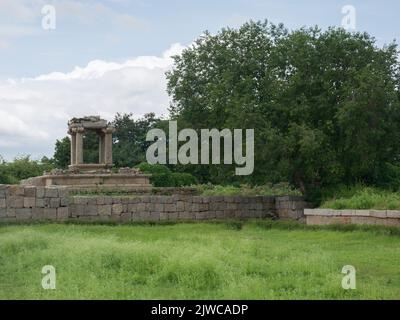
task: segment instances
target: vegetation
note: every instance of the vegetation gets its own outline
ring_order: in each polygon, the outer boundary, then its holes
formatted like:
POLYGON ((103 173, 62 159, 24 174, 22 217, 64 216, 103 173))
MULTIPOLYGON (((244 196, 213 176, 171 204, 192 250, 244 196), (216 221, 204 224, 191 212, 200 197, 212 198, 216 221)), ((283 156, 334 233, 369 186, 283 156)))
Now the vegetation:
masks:
MULTIPOLYGON (((134 120, 132 114, 117 114, 112 122, 117 130, 114 136, 114 160, 117 168, 140 166, 149 172, 153 169, 142 164, 149 142, 145 142, 146 132, 155 127, 168 131, 168 120, 177 120, 179 128, 255 129, 255 172, 249 176, 234 176, 234 165, 166 165, 163 172, 154 173, 152 180, 155 186, 184 186, 196 183, 222 185, 204 191, 210 194, 214 192, 232 194, 239 192, 236 186, 245 184, 255 186, 252 191, 264 193, 265 185, 286 181, 317 205, 327 200, 327 193, 342 185, 349 186, 360 183, 370 187, 396 191, 400 190, 400 133, 398 129, 400 121, 400 71, 396 43, 378 47, 374 38, 366 33, 347 32, 342 29, 331 28, 323 32, 316 27, 289 31, 282 25, 251 21, 236 29, 226 28, 214 35, 206 32, 192 45, 175 58, 174 66, 167 74, 168 90, 171 100, 169 119, 160 119, 151 113, 134 120)), ((0 181, 8 183, 41 173, 29 159, 29 171, 13 173, 10 163, 0 168, 0 181)), ((70 140, 65 138, 56 142, 54 159, 48 163, 63 168, 69 165, 70 140)), ((85 161, 94 162, 98 161, 98 141, 96 136, 87 134, 84 141, 85 161)), ((386 200, 380 195, 381 200, 374 200, 372 206, 381 206, 386 200)), ((360 199, 362 207, 371 205, 360 199)), ((361 198, 370 198, 367 190, 361 198)))
POLYGON ((180 127, 199 128, 255 128, 255 171, 251 176, 239 177, 233 175, 233 166, 186 166, 184 170, 197 176, 201 182, 224 184, 237 181, 263 185, 267 182, 289 181, 312 198, 319 199, 319 191, 328 186, 361 182, 371 185, 392 185, 392 178, 399 177, 399 123, 400 118, 399 91, 399 67, 396 44, 390 44, 382 48, 377 47, 375 39, 366 33, 351 33, 341 29, 330 28, 326 31, 313 28, 289 31, 283 26, 260 22, 249 22, 237 29, 223 29, 215 35, 206 33, 180 55, 176 56, 173 70, 167 74, 169 94, 173 100, 170 109, 172 118, 177 119, 180 127))
POLYGON ((143 162, 137 166, 141 172, 148 173, 152 174, 150 180, 154 187, 178 187, 189 186, 197 184, 197 179, 189 173, 185 173, 173 172, 167 167, 163 165, 153 165, 143 162))
MULTIPOLYGON (((146 133, 162 120, 156 118, 154 113, 145 114, 143 118, 135 120, 131 114, 124 114, 116 113, 114 120, 110 123, 117 129, 113 136, 113 156, 115 167, 132 167, 144 161, 147 148, 150 142, 146 142, 146 133)), ((70 138, 66 137, 57 141, 55 146, 54 161, 58 168, 67 168, 70 163, 70 138)), ((98 136, 92 132, 88 132, 84 137, 84 162, 89 163, 97 163, 99 154, 98 150, 99 146, 98 136)))
POLYGON ((398 272, 400 261, 400 235, 385 236, 384 228, 371 228, 364 230, 354 227, 346 232, 321 228, 308 228, 300 224, 268 221, 241 222, 237 221, 215 223, 188 223, 158 225, 109 225, 45 224, 0 226, 0 299, 396 299, 400 297, 400 276, 398 272), (343 290, 341 286, 343 265, 354 265, 357 271, 357 290, 343 290), (46 265, 53 265, 56 269, 56 290, 43 290, 41 286, 41 268, 46 265))
POLYGON ((208 184, 195 186, 203 196, 217 196, 221 195, 226 196, 232 196, 236 195, 247 196, 264 195, 268 196, 272 195, 276 196, 285 195, 292 195, 297 196, 302 195, 300 191, 293 188, 287 183, 274 184, 276 185, 252 186, 244 184, 238 186, 236 185, 229 185, 225 186, 208 184))
POLYGON ((364 185, 357 185, 352 187, 345 187, 339 188, 335 191, 331 191, 329 198, 323 201, 321 205, 322 208, 340 209, 366 209, 389 210, 400 210, 400 193, 382 189, 363 186, 364 185))
POLYGON ((18 184, 21 180, 36 176, 42 175, 44 171, 49 171, 54 168, 54 166, 51 160, 45 157, 39 161, 35 160, 31 160, 29 156, 24 156, 15 159, 11 162, 7 162, 0 159, 0 184, 18 184))

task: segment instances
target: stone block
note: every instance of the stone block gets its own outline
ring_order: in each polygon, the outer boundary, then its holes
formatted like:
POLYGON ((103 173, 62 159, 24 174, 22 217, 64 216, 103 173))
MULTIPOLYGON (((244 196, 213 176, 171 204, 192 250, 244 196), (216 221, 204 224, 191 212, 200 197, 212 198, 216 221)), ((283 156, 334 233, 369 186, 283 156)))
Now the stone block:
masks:
POLYGON ((366 217, 370 216, 370 210, 366 210, 356 209, 358 210, 354 210, 354 215, 357 216, 362 216, 366 217))
POLYGON ((152 221, 159 221, 160 219, 160 213, 158 212, 150 212, 149 215, 149 220, 152 221))
POLYGON ((200 196, 193 196, 192 198, 192 202, 195 203, 202 203, 202 197, 200 196))
POLYGON ((128 205, 130 202, 130 198, 128 197, 125 197, 121 198, 121 203, 124 204, 128 205))
POLYGON ((45 219, 54 220, 57 218, 57 209, 55 208, 44 208, 43 214, 45 219))
POLYGON ((349 209, 343 209, 341 210, 332 210, 332 214, 334 215, 347 216, 354 216, 355 214, 355 210, 349 209))
POLYGON ((375 218, 368 216, 356 216, 358 215, 351 217, 351 223, 354 224, 370 225, 374 225, 375 223, 375 218))
POLYGON ((99 205, 98 208, 98 214, 101 216, 110 216, 112 213, 112 205, 99 205))
POLYGON ((36 187, 36 198, 44 198, 45 196, 45 187, 36 187))
POLYGON ((112 205, 113 203, 113 198, 111 196, 108 196, 104 197, 104 204, 107 205, 112 205))
POLYGON ((185 209, 185 205, 183 201, 177 201, 176 204, 176 210, 179 211, 184 211, 185 209))
POLYGON ((6 199, 4 199, 0 198, 0 208, 6 208, 7 204, 6 206, 6 199))
POLYGON ((23 186, 15 185, 10 185, 9 188, 9 195, 12 196, 16 196, 20 197, 25 195, 25 191, 23 186))
POLYGON ((76 196, 74 197, 73 198, 73 203, 79 205, 87 205, 88 203, 88 199, 89 198, 80 196, 76 196))
POLYGON ((195 213, 193 212, 189 212, 185 211, 183 212, 179 212, 179 218, 182 220, 194 220, 195 218, 195 213))
POLYGON ((112 214, 115 215, 120 215, 123 211, 123 205, 120 203, 116 203, 118 204, 113 204, 112 207, 112 214))
POLYGON ((127 211, 133 213, 137 212, 137 204, 133 204, 131 203, 127 205, 127 211))
POLYGON ((87 205, 89 206, 85 206, 85 215, 88 216, 97 216, 98 214, 98 206, 96 205, 87 205))
POLYGON ((132 214, 127 212, 123 212, 122 214, 121 212, 120 219, 123 222, 127 222, 132 220, 132 214))
POLYGON ((70 202, 70 198, 68 197, 64 197, 60 198, 60 206, 63 207, 68 207, 70 202))
POLYGON ((136 212, 141 213, 146 211, 146 203, 138 203, 136 207, 136 212))
POLYGON ((17 220, 27 220, 32 218, 32 209, 30 208, 24 208, 20 209, 16 209, 15 214, 17 220))
POLYGON ((36 187, 25 187, 24 190, 24 196, 30 198, 35 198, 36 196, 36 187))
POLYGON ((122 198, 120 197, 113 197, 112 199, 112 203, 115 204, 122 204, 122 198))
POLYGON ((97 198, 96 196, 96 203, 97 205, 101 205, 105 204, 104 201, 104 197, 102 197, 98 196, 97 198))
POLYGON ((168 212, 175 212, 176 210, 176 205, 172 203, 170 204, 165 204, 165 206, 164 210, 168 212))
POLYGON ((393 226, 400 227, 400 219, 398 218, 389 218, 385 219, 385 225, 388 226, 393 226))
POLYGON ((136 212, 134 213, 132 213, 132 221, 138 221, 142 220, 140 214, 141 213, 136 212))
POLYGON ((57 188, 51 187, 46 187, 45 190, 45 197, 52 198, 57 198, 59 197, 59 193, 57 188))
POLYGON ((41 220, 39 219, 44 219, 44 208, 40 208, 36 207, 34 208, 32 208, 32 219, 36 219, 41 220))
POLYGON ((48 198, 36 198, 36 207, 42 208, 49 207, 50 203, 50 199, 48 198))
POLYGON ((169 211, 166 209, 168 205, 169 207, 170 205, 171 204, 155 203, 154 203, 154 211, 161 212, 163 212, 165 208, 165 212, 166 211, 169 211))
POLYGON ((61 204, 60 202, 60 198, 50 198, 49 203, 49 207, 52 208, 59 208, 61 204))
POLYGON ((169 213, 167 212, 160 212, 160 220, 168 220, 169 218, 169 213))
POLYGON ((210 198, 206 196, 203 196, 202 199, 202 203, 208 203, 206 204, 210 203, 210 198))
POLYGON ((387 210, 386 213, 387 217, 389 218, 393 218, 397 219, 396 218, 400 219, 400 211, 398 210, 387 210))
POLYGON ((57 220, 67 220, 69 217, 69 208, 67 207, 61 207, 57 209, 57 220))
POLYGON ((6 208, 0 208, 0 218, 4 218, 7 217, 7 212, 6 208))
MULTIPOLYGON (((179 218, 179 213, 177 212, 168 212, 168 219, 171 220, 178 220, 179 218)), ((161 212, 160 214, 160 220, 161 218, 161 212)))
POLYGON ((9 196, 7 200, 7 206, 11 208, 23 208, 24 206, 24 198, 21 196, 9 196))
POLYGON ((5 185, 1 185, 0 183, 0 199, 3 199, 7 197, 9 193, 9 186, 5 185))
POLYGON ((371 217, 380 218, 386 218, 387 216, 386 210, 370 210, 370 215, 371 217))
POLYGON ((7 217, 10 217, 11 218, 16 216, 16 209, 14 208, 6 208, 6 213, 7 217))
POLYGON ((208 212, 196 212, 195 215, 195 219, 198 220, 205 220, 209 219, 209 217, 208 212))
POLYGON ((67 187, 59 187, 58 190, 59 197, 68 197, 69 195, 69 191, 67 187))
POLYGON ((24 197, 24 208, 32 208, 36 206, 36 198, 34 197, 24 197))
POLYGON ((216 216, 216 219, 223 219, 225 218, 225 214, 224 211, 220 210, 216 210, 218 211, 214 211, 216 216))

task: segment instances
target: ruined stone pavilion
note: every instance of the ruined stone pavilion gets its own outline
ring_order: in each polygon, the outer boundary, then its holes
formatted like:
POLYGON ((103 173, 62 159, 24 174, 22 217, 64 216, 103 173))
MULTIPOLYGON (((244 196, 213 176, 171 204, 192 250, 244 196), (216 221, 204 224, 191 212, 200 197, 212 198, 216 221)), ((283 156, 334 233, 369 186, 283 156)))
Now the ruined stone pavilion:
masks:
POLYGON ((140 173, 137 169, 125 168, 121 168, 117 172, 113 172, 113 160, 112 151, 114 127, 109 124, 106 120, 102 119, 98 116, 91 116, 80 118, 73 118, 68 123, 68 132, 71 136, 71 163, 68 170, 61 170, 57 169, 38 177, 30 178, 21 183, 25 185, 44 186, 58 185, 74 187, 80 189, 105 188, 109 187, 128 188, 150 188, 151 186, 148 175, 140 173), (83 143, 85 134, 90 131, 95 132, 99 138, 99 159, 98 163, 84 163, 84 148, 83 143))

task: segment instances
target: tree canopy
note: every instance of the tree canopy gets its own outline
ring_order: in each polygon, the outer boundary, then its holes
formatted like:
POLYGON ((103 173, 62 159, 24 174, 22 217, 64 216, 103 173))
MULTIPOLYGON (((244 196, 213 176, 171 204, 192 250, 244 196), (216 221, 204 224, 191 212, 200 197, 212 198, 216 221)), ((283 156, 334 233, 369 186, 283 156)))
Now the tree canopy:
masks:
POLYGON ((315 27, 289 31, 282 25, 251 21, 236 29, 223 29, 215 35, 206 32, 191 46, 175 57, 174 67, 167 75, 169 93, 172 100, 170 107, 171 118, 178 120, 179 126, 198 129, 205 128, 255 128, 255 172, 249 177, 234 177, 232 166, 206 166, 186 167, 205 180, 218 183, 237 180, 260 184, 269 181, 291 181, 304 192, 339 183, 365 182, 371 184, 379 184, 398 163, 400 111, 399 104, 399 68, 396 45, 392 43, 382 48, 378 47, 374 38, 365 33, 353 33, 334 28, 323 31, 315 27))

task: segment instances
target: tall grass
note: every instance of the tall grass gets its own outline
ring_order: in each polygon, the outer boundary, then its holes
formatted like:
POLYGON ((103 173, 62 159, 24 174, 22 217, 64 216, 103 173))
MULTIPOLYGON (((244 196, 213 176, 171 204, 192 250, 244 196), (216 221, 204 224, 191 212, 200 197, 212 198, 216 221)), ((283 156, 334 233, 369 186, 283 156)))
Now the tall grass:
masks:
POLYGON ((338 188, 338 190, 329 198, 322 202, 321 206, 322 208, 341 209, 366 209, 389 210, 400 210, 400 192, 395 192, 388 190, 379 189, 379 188, 368 187, 361 185, 357 185, 355 186, 338 188))
POLYGON ((209 196, 230 196, 241 195, 245 196, 266 195, 270 196, 272 195, 276 196, 291 195, 301 195, 300 191, 294 188, 287 183, 280 183, 278 184, 271 184, 259 186, 252 186, 244 184, 239 186, 229 185, 224 186, 220 185, 215 185, 207 184, 195 186, 199 191, 202 195, 209 196))
POLYGON ((319 228, 310 228, 294 223, 256 220, 247 222, 234 221, 214 223, 181 223, 173 225, 146 224, 138 225, 41 224, 0 226, 0 299, 400 299, 400 276, 398 268, 400 264, 400 237, 395 235, 390 236, 365 230, 352 229, 344 232, 319 228), (343 290, 341 284, 343 276, 342 266, 352 264, 357 269, 357 290, 343 290), (53 265, 56 270, 56 290, 44 290, 41 286, 42 275, 41 270, 44 265, 53 265))

